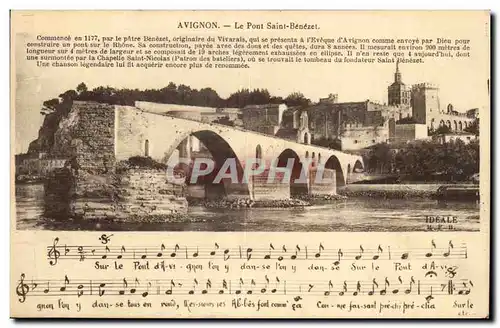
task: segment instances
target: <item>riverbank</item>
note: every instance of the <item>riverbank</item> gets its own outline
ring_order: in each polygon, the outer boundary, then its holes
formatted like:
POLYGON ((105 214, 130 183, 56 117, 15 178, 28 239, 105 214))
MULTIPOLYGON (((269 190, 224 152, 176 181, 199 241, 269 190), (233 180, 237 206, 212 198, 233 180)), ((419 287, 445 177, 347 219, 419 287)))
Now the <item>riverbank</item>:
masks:
POLYGON ((188 198, 188 206, 202 206, 206 208, 228 208, 232 209, 245 208, 283 208, 298 207, 311 206, 311 203, 307 201, 299 199, 268 200, 257 200, 257 201, 249 199, 224 199, 210 200, 195 198, 188 198))
POLYGON ((438 192, 441 187, 453 186, 455 188, 460 188, 467 189, 475 185, 469 184, 462 184, 464 185, 456 184, 351 184, 339 189, 339 194, 348 197, 363 197, 389 199, 436 199, 438 192))

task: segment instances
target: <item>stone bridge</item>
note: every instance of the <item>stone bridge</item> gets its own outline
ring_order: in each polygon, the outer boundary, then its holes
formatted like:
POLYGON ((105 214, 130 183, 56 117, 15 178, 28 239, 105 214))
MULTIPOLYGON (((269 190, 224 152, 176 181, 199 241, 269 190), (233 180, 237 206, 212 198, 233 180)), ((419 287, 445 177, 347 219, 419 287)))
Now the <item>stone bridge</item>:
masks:
MULTIPOLYGON (((114 157, 116 161, 126 160, 134 156, 148 156, 159 162, 166 163, 177 150, 180 157, 189 157, 189 140, 192 135, 200 140, 210 152, 216 167, 222 167, 228 158, 235 158, 240 177, 247 159, 261 158, 265 163, 276 162, 278 167, 286 167, 289 159, 294 158, 290 184, 278 182, 268 183, 268 170, 239 184, 229 183, 227 178, 222 180, 223 192, 226 197, 248 197, 252 199, 269 199, 286 198, 299 194, 319 195, 326 194, 335 194, 337 189, 350 181, 354 170, 363 168, 362 157, 322 147, 300 143, 234 127, 175 117, 127 106, 114 106, 114 157), (329 177, 329 183, 317 183, 315 177, 318 172, 329 177), (295 182, 302 173, 305 177, 305 181, 295 182), (317 167, 325 167, 320 172, 317 167)), ((217 194, 215 189, 205 195, 217 194)))

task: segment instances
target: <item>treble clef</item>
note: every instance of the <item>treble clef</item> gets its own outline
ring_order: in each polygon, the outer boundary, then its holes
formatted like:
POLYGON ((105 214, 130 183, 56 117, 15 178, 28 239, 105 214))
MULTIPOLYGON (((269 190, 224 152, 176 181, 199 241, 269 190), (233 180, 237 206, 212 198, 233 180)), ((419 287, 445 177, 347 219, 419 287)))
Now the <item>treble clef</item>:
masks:
POLYGON ((54 265, 57 264, 58 258, 60 257, 60 253, 57 249, 56 246, 59 240, 59 239, 57 236, 54 240, 53 245, 50 249, 48 253, 48 256, 51 260, 49 262, 50 265, 54 265))
POLYGON ((16 289, 16 292, 19 297, 19 302, 22 303, 24 302, 29 291, 30 290, 28 285, 24 283, 25 274, 23 272, 21 275, 20 281, 16 289))

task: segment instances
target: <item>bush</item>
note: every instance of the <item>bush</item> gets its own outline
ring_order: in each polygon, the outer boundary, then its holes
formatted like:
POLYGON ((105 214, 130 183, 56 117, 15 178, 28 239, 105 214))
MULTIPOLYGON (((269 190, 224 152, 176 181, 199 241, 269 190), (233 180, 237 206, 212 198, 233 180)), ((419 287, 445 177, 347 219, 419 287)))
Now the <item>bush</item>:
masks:
POLYGON ((167 169, 167 165, 156 161, 150 157, 142 156, 132 156, 134 157, 130 157, 127 161, 122 162, 120 166, 131 168, 132 167, 142 168, 153 169, 161 170, 162 169, 167 169))

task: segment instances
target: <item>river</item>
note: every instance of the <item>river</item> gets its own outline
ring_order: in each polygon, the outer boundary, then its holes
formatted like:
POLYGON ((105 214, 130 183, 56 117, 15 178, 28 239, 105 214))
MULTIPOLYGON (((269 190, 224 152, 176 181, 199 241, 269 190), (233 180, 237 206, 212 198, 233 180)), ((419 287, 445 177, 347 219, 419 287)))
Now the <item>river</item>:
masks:
MULTIPOLYGON (((309 207, 281 209, 272 208, 226 209, 207 209, 203 207, 190 207, 187 218, 176 222, 154 223, 95 222, 91 221, 75 222, 71 220, 62 221, 43 217, 43 184, 15 185, 17 229, 24 230, 91 230, 114 231, 264 231, 268 232, 293 231, 299 232, 354 231, 362 232, 369 231, 427 231, 429 225, 426 221, 426 216, 456 216, 456 222, 451 227, 456 231, 479 231, 479 203, 462 202, 444 203, 433 200, 420 199, 412 200, 390 200, 356 197, 330 204, 314 205, 309 207)), ((440 226, 446 231, 450 231, 450 224, 440 226)), ((433 230, 437 228, 438 224, 432 223, 433 230)))

